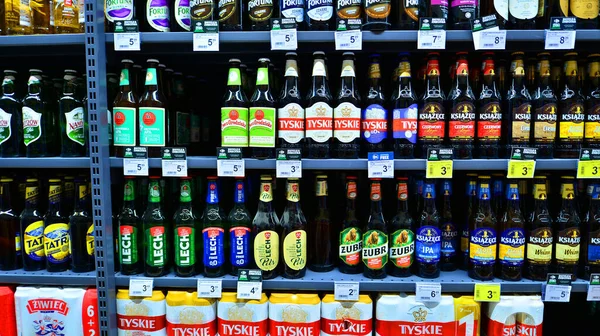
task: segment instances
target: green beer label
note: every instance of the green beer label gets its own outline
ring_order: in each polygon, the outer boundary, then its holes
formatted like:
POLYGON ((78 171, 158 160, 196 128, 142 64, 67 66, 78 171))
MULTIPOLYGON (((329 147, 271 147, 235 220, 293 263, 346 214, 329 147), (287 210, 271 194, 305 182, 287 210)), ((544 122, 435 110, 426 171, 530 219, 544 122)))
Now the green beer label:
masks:
POLYGON ((127 180, 127 181, 124 187, 124 201, 134 201, 135 199, 134 183, 133 180, 127 180))
POLYGON ((269 83, 268 68, 260 68, 257 70, 256 85, 268 85, 269 83))
POLYGON ((84 118, 84 111, 83 107, 78 107, 69 112, 65 113, 66 125, 65 129, 67 137, 73 141, 80 145, 85 145, 84 126, 85 125, 84 118))
POLYGON ((415 241, 415 237, 413 231, 406 229, 398 230, 391 234, 390 239, 390 245, 389 254, 390 262, 395 266, 401 268, 407 268, 411 266, 414 260, 415 241))
POLYGON ((154 181, 150 183, 149 188, 149 202, 152 203, 160 203, 161 200, 160 195, 160 187, 158 182, 154 181))
POLYGON ((387 234, 379 230, 368 230, 363 237, 363 245, 362 256, 364 265, 369 269, 378 270, 384 268, 388 260, 388 238, 387 234))
POLYGON ((122 86, 128 86, 130 85, 129 78, 129 70, 127 69, 122 69, 120 76, 120 80, 119 85, 122 86))
POLYGON ((175 133, 176 140, 176 144, 189 144, 191 140, 191 122, 189 113, 181 112, 177 111, 176 114, 176 135, 175 133))
POLYGON ((175 262, 177 266, 191 266, 195 264, 195 229, 191 227, 176 227, 175 230, 175 262))
POLYGON ((41 123, 42 115, 43 114, 39 113, 28 107, 22 107, 23 123, 23 132, 24 144, 27 146, 33 142, 37 141, 41 137, 42 131, 41 123))
POLYGON ((157 78, 157 73, 155 68, 148 68, 146 73, 145 84, 146 85, 158 85, 157 82, 158 76, 157 78))
POLYGON ((361 258, 362 246, 363 246, 361 230, 355 227, 349 227, 340 232, 339 243, 339 257, 345 264, 353 266, 360 264, 361 258))
POLYGON ((147 242, 146 247, 147 252, 146 255, 146 264, 150 266, 165 266, 166 262, 167 250, 166 234, 164 226, 154 226, 146 230, 146 238, 147 242))
POLYGON ((137 122, 135 116, 136 112, 136 108, 124 107, 113 107, 113 137, 115 146, 136 146, 137 122))
POLYGON ((252 107, 250 110, 249 133, 250 134, 249 141, 249 147, 275 147, 275 108, 261 107, 252 107))
POLYGON ((166 140, 165 131, 166 127, 165 122, 165 108, 143 107, 139 107, 139 116, 140 146, 156 146, 161 147, 166 145, 166 140))
POLYGON ((8 113, 7 113, 2 109, 0 109, 0 144, 4 143, 6 141, 10 138, 11 134, 11 123, 12 115, 8 113))
POLYGON ((225 147, 248 147, 248 108, 232 107, 221 107, 221 130, 222 128, 221 137, 221 145, 225 147))
POLYGON ((241 78, 240 69, 238 68, 230 68, 229 71, 227 84, 228 86, 241 85, 241 78))

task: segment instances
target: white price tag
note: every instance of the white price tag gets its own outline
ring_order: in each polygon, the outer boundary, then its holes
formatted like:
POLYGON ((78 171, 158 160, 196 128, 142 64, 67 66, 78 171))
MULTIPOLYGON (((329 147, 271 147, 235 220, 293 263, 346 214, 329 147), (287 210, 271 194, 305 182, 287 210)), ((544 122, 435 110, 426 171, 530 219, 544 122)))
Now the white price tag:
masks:
POLYGON ((193 33, 193 51, 219 51, 219 33, 193 33))
POLYGON ((576 35, 576 31, 574 30, 558 31, 546 30, 545 43, 545 50, 563 50, 574 49, 575 45, 576 35))
POLYGON ((148 159, 140 159, 124 158, 123 160, 124 176, 149 176, 148 170, 149 166, 148 159))
POLYGON ((358 30, 348 30, 344 31, 335 31, 334 35, 335 39, 336 50, 362 50, 362 31, 358 30))
POLYGON ((394 160, 380 160, 378 161, 368 161, 368 178, 394 178, 394 160))
POLYGON ((437 302, 441 301, 441 284, 437 283, 416 283, 416 300, 422 302, 437 302))
POLYGON ((484 49, 487 50, 505 50, 506 46, 506 30, 486 30, 482 31, 473 33, 473 38, 476 50, 484 49))
POLYGON ((197 286, 197 292, 198 298, 222 298, 222 280, 204 280, 198 279, 197 286))
POLYGON ((260 300, 262 295, 262 282, 238 281, 237 284, 237 299, 249 299, 260 300))
POLYGON ((229 159, 230 160, 217 160, 217 175, 220 177, 245 177, 245 161, 242 159, 237 160, 233 160, 229 159))
POLYGON ((130 33, 114 33, 114 51, 141 51, 140 44, 140 32, 132 32, 130 33))
POLYGON ((276 160, 276 178, 302 178, 302 162, 299 160, 276 160))
POLYGON ((162 159, 162 173, 163 177, 185 177, 188 175, 187 166, 187 160, 168 160, 162 159))
POLYGON ((279 29, 277 30, 271 30, 270 36, 271 38, 271 50, 296 50, 298 46, 297 41, 297 29, 279 29))
POLYGON ((544 301, 551 302, 569 302, 570 300, 571 286, 567 285, 546 285, 544 299, 544 301))
POLYGON ((129 296, 146 297, 151 297, 153 289, 153 279, 143 278, 130 278, 129 287, 129 296))
POLYGON ((446 30, 418 30, 418 49, 445 49, 446 45, 446 30))
POLYGON ((589 285, 587 295, 587 301, 600 301, 600 285, 589 285))
POLYGON ((334 282, 334 299, 342 301, 359 301, 359 282, 334 282))

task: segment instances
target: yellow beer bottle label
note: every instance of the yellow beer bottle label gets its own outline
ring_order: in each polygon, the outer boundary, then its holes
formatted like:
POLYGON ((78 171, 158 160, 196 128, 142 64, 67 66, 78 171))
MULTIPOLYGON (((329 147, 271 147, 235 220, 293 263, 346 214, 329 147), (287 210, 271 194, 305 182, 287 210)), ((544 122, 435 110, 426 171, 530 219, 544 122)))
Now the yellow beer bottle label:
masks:
POLYGON ((261 183, 261 188, 259 198, 260 201, 265 202, 271 202, 273 199, 272 187, 271 183, 261 183))
POLYGON ((551 228, 547 227, 541 227, 531 231, 529 235, 527 246, 527 259, 531 261, 542 263, 549 263, 552 257, 553 237, 551 228))
POLYGON ((25 196, 26 194, 26 199, 30 200, 38 196, 39 194, 39 190, 37 186, 34 186, 30 187, 26 187, 25 196))
POLYGON ((37 221, 28 225, 24 231, 24 248, 25 252, 32 260, 39 261, 43 260, 45 256, 44 251, 44 226, 43 221, 37 221))
POLYGON ((599 11, 599 7, 600 3, 596 0, 570 0, 570 11, 573 15, 579 19, 594 19, 598 17, 599 11))
POLYGON ((579 228, 573 227, 575 228, 568 228, 559 232, 558 235, 558 240, 556 243, 556 260, 560 261, 569 262, 578 262, 579 258, 580 248, 581 234, 579 228))
POLYGON ((277 267, 279 260, 279 235, 274 231, 266 230, 257 234, 254 244, 254 256, 257 267, 264 271, 269 271, 273 270, 277 267))
POLYGON ((294 270, 299 270, 303 269, 306 265, 307 258, 306 256, 307 246, 306 242, 307 238, 306 232, 302 230, 291 231, 284 239, 283 246, 283 253, 284 261, 288 267, 294 270))
POLYGON ((70 256, 70 242, 69 225, 65 223, 55 223, 47 226, 44 230, 44 249, 47 259, 51 263, 62 263, 68 260, 70 256))
POLYGON ((92 256, 94 253, 95 242, 94 237, 94 227, 93 222, 89 227, 87 231, 86 238, 86 243, 87 251, 88 255, 92 256))

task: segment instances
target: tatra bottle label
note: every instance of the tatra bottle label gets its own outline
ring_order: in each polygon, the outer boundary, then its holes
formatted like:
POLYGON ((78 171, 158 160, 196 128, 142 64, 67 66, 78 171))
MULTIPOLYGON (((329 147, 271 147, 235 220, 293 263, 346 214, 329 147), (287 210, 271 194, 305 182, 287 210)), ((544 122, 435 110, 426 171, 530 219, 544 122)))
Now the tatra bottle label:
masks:
POLYGON ((192 227, 175 227, 175 264, 178 266, 191 266, 195 264, 195 229, 192 227))
POLYGON ((567 107, 567 111, 562 111, 559 124, 559 137, 562 139, 582 139, 584 135, 584 123, 585 117, 583 105, 577 103, 567 107))
POLYGON ((105 0, 105 11, 107 19, 112 22, 116 20, 130 20, 133 18, 134 10, 133 12, 134 6, 134 0, 105 0))
POLYGON ((449 138, 458 140, 465 139, 473 139, 475 135, 475 111, 473 103, 469 101, 459 103, 454 107, 450 116, 449 127, 449 138))
POLYGON ((364 265, 368 268, 374 270, 382 269, 386 264, 388 260, 388 237, 386 233, 378 230, 370 230, 365 233, 363 237, 363 245, 362 256, 364 265))
POLYGON ((321 143, 328 141, 333 135, 333 110, 327 103, 321 102, 317 102, 306 109, 306 137, 310 138, 316 142, 321 143))
POLYGON ((251 107, 249 110, 250 115, 249 128, 249 146, 254 147, 275 147, 275 108, 261 107, 251 107))
POLYGON ((457 247, 457 238, 458 234, 455 224, 449 222, 442 225, 441 233, 442 237, 441 248, 441 253, 443 256, 450 257, 456 255, 457 247))
POLYGON ((497 241, 497 236, 495 230, 488 228, 477 228, 470 233, 470 243, 469 250, 470 260, 476 265, 493 265, 496 259, 497 241))
POLYGON ((11 123, 12 115, 8 113, 7 113, 2 109, 0 107, 0 144, 4 143, 6 141, 10 138, 11 134, 11 123))
POLYGON ((531 107, 532 109, 531 103, 524 103, 519 106, 514 108, 512 112, 513 113, 512 130, 512 141, 529 141, 530 135, 531 107))
POLYGON ((281 13, 283 17, 288 18, 294 18, 298 22, 304 22, 304 9, 305 7, 304 0, 284 0, 280 3, 282 4, 281 13))
POLYGON ((138 130, 136 116, 136 108, 122 107, 113 107, 113 137, 115 146, 136 146, 136 137, 138 130))
POLYGON ((303 229, 290 232, 284 239, 283 246, 283 255, 284 261, 288 267, 294 270, 300 270, 306 267, 307 258, 306 255, 307 250, 306 233, 303 229))
POLYGON ((553 235, 551 227, 541 227, 530 231, 527 246, 527 259, 535 262, 544 263, 548 263, 552 260, 553 242, 553 235))
POLYGON ((202 230, 203 236, 203 247, 204 251, 203 262, 205 267, 214 268, 220 267, 224 264, 225 258, 225 253, 224 242, 225 238, 224 229, 219 227, 210 227, 202 230))
POLYGON ((439 228, 431 226, 424 226, 419 228, 416 232, 416 258, 419 262, 424 263, 435 263, 439 262, 440 258, 441 250, 441 232, 439 228))
POLYGON ((500 237, 499 256, 500 263, 509 266, 520 266, 523 264, 525 251, 525 234, 523 229, 517 228, 511 228, 503 231, 500 237))
POLYGON ((501 130, 502 114, 500 104, 497 102, 490 102, 480 108, 479 119, 477 122, 477 138, 487 140, 496 140, 500 139, 501 135, 501 130))
POLYGON ((362 0, 337 0, 337 16, 341 19, 356 19, 361 18, 362 0))
POLYGON ((390 239, 389 258, 391 263, 395 266, 401 268, 409 268, 412 264, 414 260, 415 242, 415 234, 411 230, 407 229, 402 229, 396 231, 390 235, 390 239))
POLYGON ((587 116, 585 124, 585 139, 600 139, 600 103, 591 107, 587 112, 587 116))
POLYGON ((509 0, 508 5, 510 14, 514 17, 521 20, 526 20, 533 19, 538 13, 539 0, 509 0))
POLYGON ((162 32, 170 32, 170 17, 169 6, 167 0, 146 0, 146 17, 150 26, 157 31, 162 32))
POLYGON ((597 231, 589 232, 588 245, 588 254, 587 259, 588 263, 593 263, 597 264, 600 263, 600 230, 595 230, 597 231))
POLYGON ((30 224, 25 228, 24 233, 24 250, 26 255, 31 259, 36 261, 40 261, 44 260, 45 256, 44 245, 44 226, 43 221, 37 221, 30 224))
POLYGON ((598 17, 599 13, 599 2, 594 0, 570 0, 570 13, 579 19, 594 19, 598 17))
POLYGON ((248 109, 235 107, 231 108, 227 107, 223 107, 221 110, 221 145, 224 147, 248 147, 248 109))
POLYGON ((364 4, 365 12, 368 17, 376 19, 384 19, 388 17, 391 11, 391 2, 388 0, 364 0, 364 4))
POLYGON ((155 226, 146 230, 146 264, 152 266, 156 266, 158 267, 166 265, 167 247, 165 227, 163 226, 155 226))
POLYGON ((165 110, 164 108, 144 107, 139 107, 139 118, 140 146, 147 146, 162 147, 166 145, 166 125, 165 110))
POLYGON ((573 262, 579 261, 580 245, 581 236, 579 228, 568 228, 563 230, 558 233, 558 239, 556 243, 556 261, 573 262))
POLYGON ((258 268, 264 271, 271 271, 275 269, 279 262, 279 235, 274 231, 267 230, 259 233, 257 235, 254 242, 254 256, 255 262, 258 268))
POLYGON ((127 225, 122 225, 119 229, 119 239, 120 253, 119 251, 120 263, 123 265, 130 265, 134 264, 138 262, 138 245, 137 228, 133 226, 127 225))
POLYGON ((45 227, 44 232, 44 251, 48 262, 56 264, 68 262, 70 258, 70 240, 69 225, 65 223, 54 223, 56 224, 51 224, 45 227))
POLYGON ((359 264, 361 260, 362 248, 362 234, 360 228, 351 227, 347 228, 340 232, 339 251, 339 256, 342 261, 348 265, 354 266, 359 264))
POLYGON ((251 21, 263 21, 268 20, 272 16, 274 8, 273 4, 273 0, 249 0, 247 4, 248 15, 251 21))
POLYGON ((190 11, 190 15, 192 19, 204 21, 210 19, 214 10, 214 5, 212 0, 189 0, 190 11))
POLYGON ((557 106, 555 103, 549 103, 537 108, 536 108, 534 116, 534 137, 535 141, 544 142, 550 142, 554 141, 556 134, 557 106))
POLYGON ((418 107, 416 103, 406 108, 398 108, 393 110, 393 115, 392 134, 394 139, 406 139, 415 145, 417 138, 417 129, 418 107))
POLYGON ((327 21, 333 17, 333 0, 307 0, 307 14, 310 19, 317 21, 327 21))
POLYGON ((333 113, 334 121, 334 127, 333 136, 341 142, 348 143, 360 137, 360 123, 361 109, 352 104, 345 101, 335 108, 333 113))
POLYGON ((284 139, 288 143, 299 143, 304 137, 304 110, 298 103, 290 103, 279 109, 277 118, 278 126, 278 137, 284 139))
POLYGON ((426 102, 419 113, 418 134, 418 139, 423 139, 432 140, 444 138, 445 132, 445 119, 444 108, 440 103, 434 102, 426 102))

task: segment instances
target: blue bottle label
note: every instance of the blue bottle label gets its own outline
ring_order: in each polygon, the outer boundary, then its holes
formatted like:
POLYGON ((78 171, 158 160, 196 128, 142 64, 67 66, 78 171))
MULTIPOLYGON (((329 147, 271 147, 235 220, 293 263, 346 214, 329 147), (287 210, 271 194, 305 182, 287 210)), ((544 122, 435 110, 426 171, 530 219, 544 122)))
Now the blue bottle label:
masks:
POLYGON ((490 228, 477 228, 470 233, 469 257, 472 263, 476 265, 493 265, 496 259, 497 239, 496 231, 490 228))
POLYGON ((419 262, 424 263, 435 263, 439 262, 440 258, 441 248, 441 233, 439 228, 432 226, 424 226, 419 228, 416 233, 417 237, 416 242, 416 257, 419 262))
POLYGON ((236 204, 241 204, 245 203, 244 186, 244 182, 242 181, 236 181, 235 190, 235 198, 234 200, 236 204))
POLYGON ((387 110, 382 106, 378 104, 372 104, 362 111, 362 136, 367 142, 375 144, 382 142, 383 140, 387 138, 388 127, 387 122, 387 110))
POLYGON ((395 139, 408 139, 412 144, 416 143, 417 135, 417 128, 418 108, 418 104, 413 104, 406 108, 394 109, 393 112, 393 125, 392 123, 393 137, 395 139))
POLYGON ((457 229, 453 222, 443 223, 441 233, 442 231, 442 239, 441 252, 444 256, 449 257, 456 255, 456 249, 457 245, 458 233, 457 229))
POLYGON ((230 240, 231 246, 230 261, 231 265, 239 268, 242 267, 246 267, 249 265, 250 257, 250 246, 249 239, 251 231, 249 227, 232 227, 230 230, 230 240))
POLYGON ((203 262, 205 266, 211 268, 215 268, 219 267, 223 265, 225 259, 224 250, 224 229, 219 227, 209 227, 202 230, 203 236, 203 243, 204 249, 203 262))
POLYGON ((525 254, 525 234, 523 229, 519 228, 510 228, 503 231, 500 238, 499 253, 499 259, 501 264, 509 266, 519 266, 523 265, 525 254))
POLYGON ((209 204, 215 204, 219 203, 219 198, 216 181, 209 181, 208 184, 208 189, 206 199, 206 203, 209 204))
POLYGON ((596 230, 598 231, 591 232, 589 233, 588 252, 588 262, 594 262, 592 263, 600 262, 600 230, 596 230))
POLYGON ((293 18, 299 23, 304 21, 304 0, 281 0, 281 13, 284 18, 293 18))

